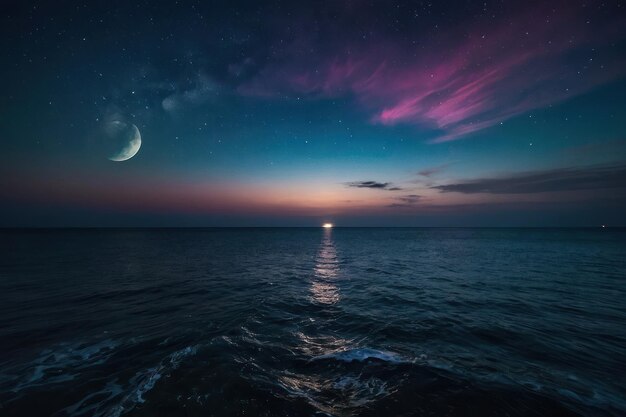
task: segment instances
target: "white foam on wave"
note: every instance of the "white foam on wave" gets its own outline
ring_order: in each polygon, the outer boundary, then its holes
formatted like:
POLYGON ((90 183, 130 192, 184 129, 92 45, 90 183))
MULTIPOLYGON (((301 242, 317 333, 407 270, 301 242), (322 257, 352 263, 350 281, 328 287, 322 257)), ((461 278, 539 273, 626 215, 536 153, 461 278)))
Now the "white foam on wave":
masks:
POLYGON ((357 348, 353 349, 344 350, 318 356, 313 359, 316 360, 332 359, 347 362, 363 362, 372 359, 393 363, 403 363, 410 362, 397 353, 367 348, 357 348))
POLYGON ((91 345, 87 345, 83 343, 68 344, 66 343, 58 345, 51 349, 44 349, 37 358, 28 365, 33 371, 22 378, 17 377, 18 382, 12 390, 15 393, 27 388, 60 383, 73 380, 80 371, 92 366, 100 365, 106 362, 113 353, 114 350, 118 345, 115 341, 108 339, 91 345))
POLYGON ((501 371, 499 372, 479 373, 467 366, 449 361, 440 357, 426 360, 425 364, 431 368, 444 371, 466 379, 475 380, 492 384, 496 383, 505 386, 522 387, 526 389, 545 396, 556 397, 561 401, 570 402, 574 404, 582 404, 589 407, 606 408, 614 408, 626 416, 626 403, 623 396, 604 386, 604 381, 590 380, 574 374, 567 374, 557 370, 546 370, 541 374, 524 374, 509 372, 505 374, 501 371), (603 388, 598 390, 599 386, 603 388))
POLYGON ((340 415, 345 414, 345 410, 361 407, 385 397, 397 389, 394 381, 387 381, 375 376, 366 376, 359 372, 351 372, 337 375, 317 374, 296 374, 285 371, 278 378, 278 383, 287 392, 289 397, 298 397, 303 399, 320 412, 326 415, 340 415))
POLYGON ((125 396, 119 404, 115 406, 106 413, 103 417, 118 417, 133 409, 136 405, 145 402, 144 395, 149 391, 153 389, 157 381, 161 379, 163 375, 178 368, 183 359, 197 352, 197 346, 189 346, 173 353, 160 362, 158 366, 137 373, 130 381, 131 388, 129 393, 125 396))
POLYGON ((107 383, 105 387, 91 393, 76 403, 62 410, 70 417, 119 417, 130 411, 137 405, 146 402, 144 395, 155 387, 156 383, 171 371, 177 369, 185 358, 196 353, 198 346, 188 346, 167 356, 155 366, 136 373, 128 382, 126 387, 116 379, 107 383), (117 399, 117 404, 111 405, 117 399))
POLYGON ((101 389, 91 393, 76 403, 62 410, 66 415, 73 416, 104 416, 105 411, 101 410, 104 404, 113 400, 123 393, 123 387, 115 381, 110 381, 106 386, 101 389))
POLYGON ((346 393, 349 399, 349 406, 352 407, 356 406, 359 407, 376 400, 389 394, 387 383, 381 379, 373 377, 367 379, 363 379, 359 376, 343 376, 333 384, 333 388, 346 393))

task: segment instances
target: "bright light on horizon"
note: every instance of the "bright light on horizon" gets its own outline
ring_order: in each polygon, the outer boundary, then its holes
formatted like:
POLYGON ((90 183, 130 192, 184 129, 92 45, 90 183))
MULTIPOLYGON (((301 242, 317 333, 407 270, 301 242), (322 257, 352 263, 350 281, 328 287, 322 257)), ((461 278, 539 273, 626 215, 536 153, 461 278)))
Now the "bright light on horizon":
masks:
POLYGON ((324 223, 322 227, 328 229, 333 228, 333 224, 331 223, 324 223))

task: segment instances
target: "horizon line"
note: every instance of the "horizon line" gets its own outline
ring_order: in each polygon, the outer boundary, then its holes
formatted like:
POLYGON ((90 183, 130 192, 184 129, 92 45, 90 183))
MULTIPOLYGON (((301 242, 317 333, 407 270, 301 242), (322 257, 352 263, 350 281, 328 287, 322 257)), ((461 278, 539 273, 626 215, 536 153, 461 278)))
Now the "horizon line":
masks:
MULTIPOLYGON (((146 230, 151 229, 155 230, 172 229, 326 229, 321 225, 319 226, 0 226, 0 230, 4 231, 19 230, 109 230, 122 229, 131 230, 142 229, 146 230)), ((331 229, 605 229, 626 229, 626 225, 612 226, 605 225, 589 226, 340 226, 334 225, 331 229)))

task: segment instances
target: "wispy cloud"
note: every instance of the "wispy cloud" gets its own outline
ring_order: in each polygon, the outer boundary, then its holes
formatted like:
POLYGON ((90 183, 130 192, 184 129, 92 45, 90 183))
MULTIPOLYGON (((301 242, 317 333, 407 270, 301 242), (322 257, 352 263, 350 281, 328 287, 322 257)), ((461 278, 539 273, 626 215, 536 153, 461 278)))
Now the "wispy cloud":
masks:
POLYGON ((191 86, 187 88, 179 88, 173 93, 162 100, 162 108, 169 113, 175 113, 187 106, 194 106, 201 105, 217 97, 221 91, 221 86, 212 79, 203 73, 199 73, 191 86))
POLYGON ((395 191, 402 190, 402 188, 395 186, 389 182, 365 181, 356 181, 352 182, 348 182, 344 184, 347 186, 353 188, 360 188, 379 189, 391 191, 395 191))
POLYGON ((466 194, 486 193, 491 194, 524 194, 603 189, 619 189, 626 192, 626 164, 617 165, 582 167, 537 171, 490 178, 484 178, 430 187, 444 192, 454 192, 466 194))
POLYGON ((429 178, 444 171, 450 164, 448 163, 436 166, 429 167, 418 171, 418 175, 420 176, 429 178))
POLYGON ((434 131, 433 143, 455 140, 490 127, 517 115, 568 99, 622 76, 625 66, 624 56, 607 50, 616 38, 623 39, 624 33, 614 29, 623 22, 613 22, 600 27, 589 24, 588 17, 562 4, 512 16, 505 24, 487 29, 483 25, 465 28, 463 35, 451 39, 443 36, 430 46, 410 47, 389 39, 370 43, 366 46, 337 42, 338 46, 325 54, 312 57, 300 54, 269 65, 238 88, 241 94, 268 97, 294 94, 323 98, 352 95, 362 107, 371 113, 371 122, 385 125, 406 124, 416 125, 434 131), (603 59, 595 59, 600 53, 603 59))

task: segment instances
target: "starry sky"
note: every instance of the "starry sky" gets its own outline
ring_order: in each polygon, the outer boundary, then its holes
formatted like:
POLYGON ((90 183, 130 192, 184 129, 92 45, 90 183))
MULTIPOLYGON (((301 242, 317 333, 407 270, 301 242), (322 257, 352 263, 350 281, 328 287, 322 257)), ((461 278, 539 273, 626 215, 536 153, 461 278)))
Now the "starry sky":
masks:
POLYGON ((626 50, 626 1, 360 1, 132 1, 80 2, 56 1, 2 1, 0 132, 0 226, 52 227, 165 226, 317 226, 325 222, 352 226, 626 226, 626 50), (118 122, 138 127, 142 140, 139 152, 127 161, 111 161, 102 150, 103 130, 118 122))

